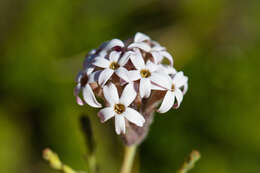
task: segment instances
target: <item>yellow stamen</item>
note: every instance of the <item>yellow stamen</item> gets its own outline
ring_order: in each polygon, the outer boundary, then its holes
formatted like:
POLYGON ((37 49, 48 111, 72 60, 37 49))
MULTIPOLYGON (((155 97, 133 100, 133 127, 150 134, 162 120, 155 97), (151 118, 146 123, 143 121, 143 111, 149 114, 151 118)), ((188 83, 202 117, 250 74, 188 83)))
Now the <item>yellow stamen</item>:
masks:
POLYGON ((173 91, 175 91, 175 85, 173 83, 171 89, 173 91))
POLYGON ((114 107, 114 111, 118 114, 122 114, 125 110, 125 106, 122 104, 115 104, 114 107))
POLYGON ((118 63, 116 62, 112 62, 109 67, 110 69, 115 70, 119 68, 120 67, 118 63))
POLYGON ((142 77, 143 78, 147 78, 151 76, 151 75, 150 71, 146 69, 142 69, 140 72, 140 73, 142 77))

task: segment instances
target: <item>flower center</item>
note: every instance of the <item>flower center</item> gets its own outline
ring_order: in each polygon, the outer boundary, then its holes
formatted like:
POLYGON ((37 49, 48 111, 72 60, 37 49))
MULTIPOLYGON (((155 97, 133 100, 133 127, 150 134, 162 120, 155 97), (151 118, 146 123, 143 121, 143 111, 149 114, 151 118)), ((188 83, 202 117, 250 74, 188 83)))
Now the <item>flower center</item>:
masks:
POLYGON ((171 91, 175 91, 175 86, 176 85, 172 84, 171 91))
POLYGON ((142 69, 140 72, 142 78, 147 78, 151 76, 151 75, 150 71, 146 69, 142 69))
POLYGON ((125 106, 122 104, 115 104, 114 107, 114 111, 118 114, 122 114, 125 110, 125 106))
POLYGON ((109 69, 115 70, 119 68, 120 67, 118 63, 116 62, 112 62, 109 67, 111 68, 109 69))

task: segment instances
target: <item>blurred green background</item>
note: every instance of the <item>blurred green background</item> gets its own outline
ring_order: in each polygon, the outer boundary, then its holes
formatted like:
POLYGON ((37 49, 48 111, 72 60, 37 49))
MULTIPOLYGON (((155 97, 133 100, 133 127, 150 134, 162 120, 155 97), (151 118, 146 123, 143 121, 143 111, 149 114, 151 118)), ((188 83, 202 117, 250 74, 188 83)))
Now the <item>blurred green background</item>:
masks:
POLYGON ((86 170, 84 138, 79 127, 79 118, 82 113, 87 113, 91 118, 97 146, 97 157, 101 173, 115 173, 119 170, 123 155, 123 147, 119 138, 115 134, 112 121, 102 125, 96 116, 97 110, 87 106, 81 107, 76 104, 73 94, 74 80, 77 73, 81 68, 85 54, 105 41, 114 38, 127 39, 139 31, 147 34, 168 48, 169 52, 173 54, 176 68, 183 71, 189 78, 189 89, 180 108, 169 112, 165 115, 157 115, 146 140, 140 147, 135 165, 135 172, 148 173, 173 173, 179 168, 192 149, 198 149, 203 156, 191 173, 260 173, 260 81, 259 77, 260 69, 260 0, 240 0, 137 0, 111 1, 99 0, 91 1, 81 0, 0 0, 0 134, 0 173, 54 173, 41 158, 41 152, 46 147, 50 147, 59 154, 62 160, 77 170, 86 170))

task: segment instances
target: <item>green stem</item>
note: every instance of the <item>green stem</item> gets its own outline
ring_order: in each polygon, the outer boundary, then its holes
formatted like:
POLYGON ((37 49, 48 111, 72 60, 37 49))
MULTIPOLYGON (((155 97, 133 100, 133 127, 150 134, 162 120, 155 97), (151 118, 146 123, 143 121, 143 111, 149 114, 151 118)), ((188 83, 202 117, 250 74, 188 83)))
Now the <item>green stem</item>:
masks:
POLYGON ((124 158, 120 173, 131 173, 131 171, 133 164, 136 151, 137 146, 135 145, 131 146, 125 146, 125 151, 124 158))
POLYGON ((94 154, 93 154, 88 157, 89 172, 92 173, 97 173, 97 171, 96 158, 94 154))

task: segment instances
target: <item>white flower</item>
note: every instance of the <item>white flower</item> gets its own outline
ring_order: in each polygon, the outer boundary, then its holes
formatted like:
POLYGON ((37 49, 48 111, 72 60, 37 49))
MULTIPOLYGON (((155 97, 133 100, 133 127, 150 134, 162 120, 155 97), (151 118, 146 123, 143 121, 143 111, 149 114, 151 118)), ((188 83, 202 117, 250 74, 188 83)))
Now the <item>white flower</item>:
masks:
POLYGON ((151 48, 150 52, 152 55, 154 59, 155 63, 160 64, 164 57, 169 60, 171 67, 173 64, 173 59, 170 53, 167 52, 165 47, 163 47, 158 43, 154 41, 153 42, 152 41, 153 45, 151 48))
POLYGON ((149 37, 146 35, 142 33, 138 32, 135 35, 134 40, 135 41, 128 46, 129 49, 138 48, 143 50, 147 52, 149 52, 151 49, 150 45, 144 41, 149 41, 151 40, 150 37, 149 37))
POLYGON ((94 94, 92 89, 90 85, 90 83, 94 82, 94 80, 89 78, 93 78, 89 76, 95 76, 95 71, 93 74, 91 70, 88 71, 81 71, 78 75, 76 81, 77 79, 77 84, 74 90, 74 95, 76 96, 76 100, 79 105, 84 105, 84 103, 80 97, 78 96, 81 90, 82 90, 82 93, 84 101, 89 105, 93 107, 99 108, 102 107, 100 103, 96 100, 95 94, 94 94))
POLYGON ((100 74, 98 79, 98 83, 102 86, 104 86, 114 73, 118 76, 123 79, 127 78, 126 74, 127 72, 127 71, 123 66, 128 62, 129 58, 129 53, 127 52, 120 58, 121 53, 120 52, 112 51, 110 54, 108 59, 104 58, 106 57, 99 56, 101 57, 96 57, 93 63, 95 66, 99 67, 104 68, 100 74))
POLYGON ((167 112, 168 110, 174 106, 175 108, 174 102, 175 104, 175 97, 177 101, 176 108, 178 108, 179 107, 182 101, 184 93, 183 92, 181 89, 183 87, 186 85, 187 85, 188 78, 187 77, 183 75, 183 72, 179 72, 172 78, 171 79, 168 75, 168 82, 166 87, 167 91, 165 95, 161 105, 159 109, 158 108, 158 112, 163 113, 167 112))
POLYGON ((155 84, 160 86, 162 85, 163 87, 166 79, 164 76, 168 76, 163 73, 158 72, 158 65, 155 64, 148 60, 146 64, 145 63, 142 56, 141 52, 137 49, 135 55, 130 56, 130 58, 133 64, 137 70, 132 70, 128 72, 128 75, 132 82, 140 79, 139 91, 141 98, 147 98, 149 97, 151 93, 151 89, 157 89, 152 86, 155 84))
POLYGON ((133 84, 128 84, 124 89, 122 93, 120 98, 119 98, 116 86, 112 83, 110 83, 110 84, 103 87, 103 91, 104 95, 105 98, 108 103, 108 107, 101 109, 98 114, 102 121, 103 122, 107 121, 108 120, 113 117, 115 117, 115 129, 117 134, 121 134, 121 133, 125 134, 126 129, 125 124, 125 120, 126 118, 129 122, 133 123, 138 126, 142 127, 145 121, 145 120, 141 114, 135 110, 129 107, 129 105, 133 102, 137 95, 133 87, 133 84))

